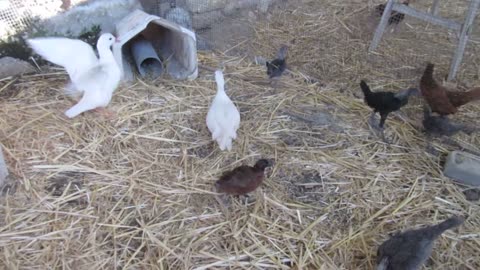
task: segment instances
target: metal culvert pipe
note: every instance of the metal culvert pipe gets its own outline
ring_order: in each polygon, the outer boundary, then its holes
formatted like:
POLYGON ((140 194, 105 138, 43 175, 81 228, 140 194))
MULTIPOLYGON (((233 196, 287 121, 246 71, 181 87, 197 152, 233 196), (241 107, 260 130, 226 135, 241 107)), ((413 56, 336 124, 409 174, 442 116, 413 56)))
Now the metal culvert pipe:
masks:
POLYGON ((138 71, 141 76, 144 77, 149 76, 147 77, 155 78, 159 77, 163 72, 163 65, 151 42, 144 38, 141 37, 134 40, 131 45, 131 52, 138 71))

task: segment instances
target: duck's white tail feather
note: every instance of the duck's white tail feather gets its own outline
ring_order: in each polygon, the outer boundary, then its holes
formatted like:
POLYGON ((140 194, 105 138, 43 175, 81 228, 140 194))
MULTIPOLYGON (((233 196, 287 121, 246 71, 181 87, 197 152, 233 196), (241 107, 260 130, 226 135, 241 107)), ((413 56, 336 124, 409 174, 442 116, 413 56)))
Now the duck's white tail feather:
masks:
POLYGON ((226 149, 229 151, 232 149, 232 138, 231 138, 226 134, 222 134, 224 135, 219 138, 218 137, 217 143, 218 141, 219 146, 222 151, 226 149))

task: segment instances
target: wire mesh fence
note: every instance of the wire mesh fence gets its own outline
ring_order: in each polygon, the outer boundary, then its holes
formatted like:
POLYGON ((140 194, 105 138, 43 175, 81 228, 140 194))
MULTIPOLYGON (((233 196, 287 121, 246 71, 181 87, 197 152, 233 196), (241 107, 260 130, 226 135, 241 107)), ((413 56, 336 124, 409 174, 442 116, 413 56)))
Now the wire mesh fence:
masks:
MULTIPOLYGON (((284 0, 236 0, 232 1, 220 0, 139 0, 147 13, 157 15, 173 21, 196 32, 198 41, 197 48, 201 50, 217 49, 230 54, 253 56, 257 52, 251 52, 260 46, 252 44, 253 36, 259 33, 254 27, 257 20, 267 18, 264 22, 269 25, 268 12, 272 7, 285 2, 284 0)), ((376 52, 368 55, 367 60, 374 66, 381 68, 385 66, 397 66, 395 73, 402 78, 412 76, 417 72, 416 68, 423 65, 425 61, 434 60, 447 66, 451 60, 458 37, 456 33, 411 17, 395 11, 388 20, 388 27, 376 52), (395 63, 390 63, 390 59, 395 59, 395 63)), ((32 1, 10 0, 0 0, 0 26, 1 30, 0 36, 32 28, 38 21, 69 10, 76 5, 81 4, 86 0, 38 0, 32 1)), ((385 1, 374 1, 367 5, 367 10, 361 9, 346 18, 342 27, 338 31, 346 30, 351 35, 360 37, 369 43, 385 7, 385 1)), ((439 1, 438 15, 462 22, 468 7, 468 0, 463 4, 453 3, 449 1, 439 1)), ((401 0, 400 3, 425 11, 431 11, 433 1, 401 0)), ((325 40, 326 49, 341 45, 333 40, 325 40)), ((478 42, 475 38, 479 29, 473 28, 471 42, 478 42)), ((293 36, 280 41, 286 43, 296 38, 293 36)), ((465 58, 475 52, 467 48, 465 58)), ((312 50, 323 51, 322 44, 312 50)), ((271 49, 277 48, 279 44, 273 44, 271 49)))

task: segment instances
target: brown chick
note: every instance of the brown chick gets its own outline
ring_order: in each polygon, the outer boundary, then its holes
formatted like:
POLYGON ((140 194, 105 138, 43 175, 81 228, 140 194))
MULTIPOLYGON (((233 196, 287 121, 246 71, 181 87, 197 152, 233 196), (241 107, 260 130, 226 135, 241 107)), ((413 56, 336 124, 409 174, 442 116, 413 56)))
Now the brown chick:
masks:
POLYGON ((469 91, 465 92, 453 91, 448 91, 447 89, 447 96, 454 107, 458 108, 472 101, 480 100, 480 87, 476 87, 469 91))
POLYGON ((259 159, 253 167, 244 165, 238 167, 231 171, 225 172, 215 184, 216 190, 220 193, 224 193, 232 195, 244 195, 255 190, 262 183, 264 179, 264 172, 265 168, 271 166, 270 162, 265 159, 259 159))
POLYGON ((456 107, 451 103, 447 95, 447 89, 441 85, 437 83, 433 77, 434 66, 432 63, 428 63, 426 68, 421 78, 420 83, 420 89, 423 96, 433 112, 435 112, 443 116, 456 113, 457 111, 456 107))

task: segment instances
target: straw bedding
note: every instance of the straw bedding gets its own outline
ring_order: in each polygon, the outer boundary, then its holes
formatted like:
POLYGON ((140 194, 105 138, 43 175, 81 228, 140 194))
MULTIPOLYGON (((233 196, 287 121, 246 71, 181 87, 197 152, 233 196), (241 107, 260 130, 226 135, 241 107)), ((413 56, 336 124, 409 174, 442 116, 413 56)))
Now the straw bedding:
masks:
MULTIPOLYGON (((443 143, 441 139, 428 139, 420 130, 421 102, 418 98, 386 121, 386 134, 393 144, 384 144, 366 123, 371 110, 364 104, 357 82, 363 77, 375 88, 401 89, 416 83, 427 60, 434 61, 439 67, 439 74, 446 74, 454 43, 445 31, 407 18, 398 31, 388 34, 374 55, 366 53, 371 37, 369 17, 374 2, 330 1, 302 1, 285 9, 273 11, 271 16, 252 25, 255 35, 238 47, 251 54, 271 57, 280 44, 290 43, 289 62, 291 73, 283 77, 277 90, 265 84, 265 69, 252 63, 251 57, 235 57, 221 52, 201 53, 198 58, 202 66, 213 67, 224 66, 228 93, 240 109, 242 121, 232 152, 220 152, 213 142, 205 124, 207 109, 216 91, 212 72, 202 69, 198 79, 190 82, 163 79, 120 87, 108 108, 117 114, 111 119, 89 112, 69 121, 62 113, 74 103, 61 93, 67 78, 62 70, 44 69, 42 74, 3 80, 0 84, 0 139, 12 176, 0 199, 0 264, 5 269, 373 269, 377 246, 393 232, 436 222, 454 214, 469 216, 464 226, 439 238, 426 269, 480 269, 479 203, 467 201, 463 193, 465 188, 442 176, 442 163, 448 151, 460 148, 443 143), (252 164, 260 157, 275 159, 275 166, 267 172, 267 180, 248 202, 232 197, 228 208, 221 208, 211 187, 222 171, 244 164, 252 164)), ((478 43, 474 40, 467 51, 464 64, 455 83, 462 88, 478 84, 478 43)), ((462 109, 453 119, 478 126, 478 104, 469 104, 462 109)), ((445 1, 441 11, 454 17, 462 14, 466 5, 463 1, 445 1)), ((457 134, 454 139, 463 147, 475 150, 480 144, 478 135, 457 134)))

